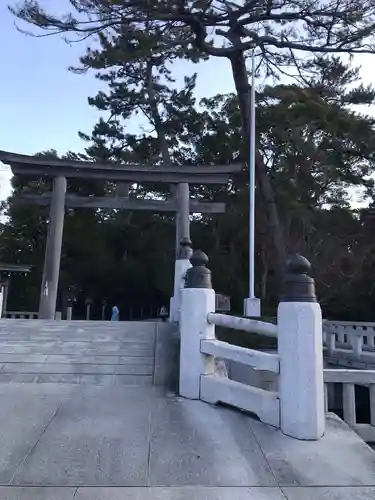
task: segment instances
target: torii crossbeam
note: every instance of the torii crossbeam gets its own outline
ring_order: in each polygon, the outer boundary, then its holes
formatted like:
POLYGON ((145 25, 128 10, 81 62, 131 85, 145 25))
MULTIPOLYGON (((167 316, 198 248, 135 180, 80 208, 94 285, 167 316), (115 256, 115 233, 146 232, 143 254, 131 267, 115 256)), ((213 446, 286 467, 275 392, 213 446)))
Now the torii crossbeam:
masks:
POLYGON ((105 162, 92 162, 23 155, 0 150, 0 161, 11 166, 12 174, 34 177, 53 177, 53 192, 44 194, 24 193, 19 196, 20 201, 41 205, 50 205, 50 212, 38 317, 46 319, 53 319, 55 315, 62 241, 65 207, 77 207, 159 211, 177 212, 181 227, 179 232, 177 228, 177 243, 183 239, 190 239, 189 220, 189 213, 221 213, 225 211, 225 204, 190 199, 189 184, 204 185, 225 185, 235 173, 241 170, 241 164, 217 165, 164 165, 160 166, 128 164, 105 162), (143 183, 166 183, 177 187, 178 196, 171 200, 149 200, 133 198, 127 193, 123 196, 106 197, 78 196, 74 194, 66 194, 67 182, 69 178, 95 179, 112 182, 122 185, 136 182, 143 183))

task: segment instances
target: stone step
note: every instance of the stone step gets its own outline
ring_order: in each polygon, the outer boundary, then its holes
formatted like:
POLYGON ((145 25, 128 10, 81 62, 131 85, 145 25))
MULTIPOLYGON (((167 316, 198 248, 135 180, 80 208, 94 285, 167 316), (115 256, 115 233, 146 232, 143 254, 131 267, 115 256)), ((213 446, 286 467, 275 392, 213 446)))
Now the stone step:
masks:
POLYGON ((65 331, 49 331, 45 332, 39 330, 35 331, 25 332, 16 329, 15 331, 0 332, 0 339, 6 340, 9 339, 15 339, 26 340, 34 338, 49 339, 71 339, 94 340, 114 340, 123 341, 136 340, 149 341, 154 338, 154 332, 144 332, 141 330, 133 333, 125 332, 112 332, 108 333, 108 331, 98 332, 92 331, 87 333, 78 331, 77 332, 65 331))
POLYGON ((0 364, 11 363, 48 363, 55 364, 59 363, 64 364, 83 364, 110 365, 114 364, 125 365, 149 365, 154 363, 154 356, 129 356, 107 355, 86 355, 78 353, 76 354, 68 354, 64 355, 58 354, 51 355, 39 354, 0 354, 0 364))
POLYGON ((152 345, 146 347, 142 347, 138 345, 120 346, 122 345, 106 344, 99 346, 96 344, 91 344, 83 346, 78 343, 66 343, 58 345, 45 345, 42 343, 29 346, 21 343, 17 345, 2 345, 0 341, 0 355, 5 354, 22 354, 27 355, 31 354, 54 355, 66 355, 79 353, 85 355, 102 355, 125 356, 136 356, 145 357, 154 356, 154 350, 152 345))
POLYGON ((0 384, 57 384, 111 386, 160 384, 169 373, 165 366, 170 360, 166 342, 175 327, 170 324, 158 322, 110 322, 74 321, 10 320, 0 320, 0 384))
POLYGON ((10 373, 0 373, 0 384, 6 384, 13 383, 22 384, 39 383, 62 384, 76 385, 77 384, 101 386, 115 386, 124 385, 128 386, 135 385, 151 385, 153 380, 153 375, 119 375, 97 374, 52 374, 44 373, 40 374, 10 373))
MULTIPOLYGON (((106 358, 106 363, 87 363, 84 358, 78 361, 68 362, 28 362, 24 360, 20 362, 10 361, 4 363, 0 363, 0 383, 52 383, 106 385, 110 386, 117 385, 138 385, 151 384, 154 372, 154 359, 149 357, 136 359, 137 363, 129 362, 127 358, 114 356, 113 360, 106 358)), ((128 359, 134 362, 134 357, 128 359)))
POLYGON ((104 340, 91 340, 87 339, 83 340, 75 339, 61 339, 63 338, 47 339, 34 337, 27 340, 17 340, 10 338, 5 340, 0 338, 0 345, 7 347, 24 345, 30 347, 42 345, 49 346, 67 346, 75 344, 78 347, 85 349, 95 345, 99 349, 105 346, 116 348, 122 348, 126 349, 135 346, 145 349, 154 345, 154 341, 139 341, 136 339, 132 340, 120 341, 111 339, 106 341, 104 340))
POLYGON ((73 336, 87 338, 94 336, 98 336, 118 338, 153 338, 158 326, 158 322, 103 322, 81 321, 63 321, 45 322, 37 320, 0 320, 0 338, 13 335, 23 337, 37 334, 41 336, 73 336))
POLYGON ((80 363, 76 364, 54 363, 44 362, 46 363, 30 363, 24 362, 18 363, 11 362, 0 364, 0 373, 13 373, 36 374, 44 373, 47 374, 94 374, 113 375, 153 375, 153 363, 149 364, 106 364, 80 363))
POLYGON ((158 322, 156 321, 128 321, 124 322, 96 321, 76 320, 68 321, 64 320, 60 321, 50 320, 41 320, 37 319, 33 320, 19 319, 0 319, 0 330, 9 327, 20 327, 26 329, 32 329, 37 327, 44 328, 72 329, 79 328, 87 329, 124 330, 138 330, 140 327, 152 331, 158 322))
POLYGON ((0 384, 19 383, 46 384, 77 384, 105 386, 152 384, 154 378, 156 337, 158 332, 171 327, 159 322, 110 322, 76 321, 8 320, 0 320, 0 384))

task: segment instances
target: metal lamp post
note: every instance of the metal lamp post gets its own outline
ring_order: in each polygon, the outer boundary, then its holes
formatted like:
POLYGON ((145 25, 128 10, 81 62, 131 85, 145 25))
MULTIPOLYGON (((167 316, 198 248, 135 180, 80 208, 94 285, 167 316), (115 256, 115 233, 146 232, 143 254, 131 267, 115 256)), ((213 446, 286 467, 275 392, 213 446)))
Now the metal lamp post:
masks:
POLYGON ((255 150, 256 146, 255 125, 256 107, 255 92, 255 50, 253 47, 251 57, 251 81, 250 104, 250 137, 249 166, 249 297, 244 300, 244 316, 253 317, 259 317, 261 314, 261 306, 260 299, 255 297, 255 150))

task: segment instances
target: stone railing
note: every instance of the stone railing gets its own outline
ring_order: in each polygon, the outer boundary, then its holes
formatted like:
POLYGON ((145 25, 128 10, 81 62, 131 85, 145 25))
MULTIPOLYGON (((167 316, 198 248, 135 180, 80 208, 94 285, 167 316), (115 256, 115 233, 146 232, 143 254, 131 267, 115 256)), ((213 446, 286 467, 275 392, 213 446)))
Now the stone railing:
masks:
MULTIPOLYGON (((7 311, 3 314, 2 318, 5 319, 38 319, 39 317, 39 313, 37 312, 14 311, 13 311, 7 311)), ((57 320, 61 320, 61 312, 57 311, 55 314, 55 319, 57 320)))
POLYGON ((7 312, 3 313, 3 318, 14 319, 38 319, 38 313, 36 312, 15 311, 14 311, 5 311, 7 312))
POLYGON ((217 326, 240 330, 267 336, 277 338, 277 325, 257 320, 252 320, 245 318, 226 315, 227 314, 210 313, 208 316, 208 322, 217 326))
POLYGON ((367 442, 375 442, 375 370, 356 370, 334 369, 324 369, 325 396, 325 405, 326 411, 342 411, 342 419, 367 442), (361 420, 367 420, 367 422, 358 422, 358 409, 360 405, 359 397, 356 398, 356 387, 366 387, 368 391, 369 410, 365 415, 361 415, 361 420))
MULTIPOLYGON (((280 427, 280 414, 279 393, 268 391, 240 383, 227 378, 219 377, 214 373, 202 377, 200 381, 200 399, 214 404, 220 402, 226 403, 254 413, 264 422, 276 427, 280 427)), ((208 362, 217 358, 235 362, 260 370, 280 374, 280 368, 279 355, 262 352, 229 344, 213 338, 213 339, 202 339, 200 343, 200 353, 205 355, 208 362)), ((276 326, 258 321, 212 313, 207 316, 208 325, 216 325, 256 333, 275 336, 276 326)))
POLYGON ((181 338, 179 391, 181 396, 191 399, 199 399, 213 404, 221 402, 255 413, 265 423, 281 428, 285 434, 300 439, 316 440, 323 436, 325 427, 321 309, 315 298, 313 280, 307 276, 310 264, 300 255, 293 256, 288 262, 288 271, 283 298, 278 307, 277 325, 244 318, 239 318, 215 313, 215 293, 211 286, 211 273, 206 267, 209 258, 198 250, 190 259, 192 266, 187 270, 185 287, 181 291, 180 333, 181 338), (215 358, 238 362, 258 370, 273 373, 277 378, 277 391, 266 390, 229 379, 218 374, 215 368, 215 358), (277 353, 268 353, 236 346, 217 340, 215 336, 215 329, 218 325, 279 338, 277 353))
POLYGON ((323 321, 323 340, 330 362, 341 365, 357 368, 365 368, 375 366, 375 323, 363 322, 323 321))

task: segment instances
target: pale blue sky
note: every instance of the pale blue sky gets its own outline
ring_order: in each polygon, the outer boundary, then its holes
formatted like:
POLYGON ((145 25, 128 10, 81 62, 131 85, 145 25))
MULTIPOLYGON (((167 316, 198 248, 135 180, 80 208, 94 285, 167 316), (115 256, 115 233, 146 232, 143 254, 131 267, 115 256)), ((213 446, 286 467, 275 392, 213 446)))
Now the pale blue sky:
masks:
MULTIPOLYGON (((95 95, 101 84, 92 74, 76 75, 69 72, 66 68, 77 63, 79 55, 83 53, 84 47, 82 43, 68 45, 59 37, 34 38, 22 34, 14 27, 14 19, 7 9, 8 0, 0 0, 0 66, 1 70, 0 89, 1 110, 0 127, 0 149, 27 154, 32 154, 45 149, 55 149, 60 153, 70 150, 78 152, 84 149, 85 143, 78 138, 78 130, 89 133, 100 115, 98 111, 87 105, 87 97, 95 95)), ((233 91, 233 84, 228 60, 216 58, 198 65, 179 63, 174 74, 182 80, 185 75, 198 71, 197 98, 233 91)), ((356 63, 362 65, 362 76, 365 83, 375 82, 375 76, 371 68, 375 62, 375 56, 356 57, 356 63)), ((3 170, 0 174, 0 201, 10 194, 9 184, 10 173, 3 170)), ((139 125, 134 120, 132 128, 136 129, 139 125)), ((63 7, 64 0, 59 0, 59 6, 63 7)), ((44 4, 48 5, 50 1, 45 0, 44 4)))
MULTIPOLYGON (((78 138, 78 130, 90 133, 100 114, 87 104, 87 97, 95 95, 101 84, 92 74, 76 75, 69 72, 66 68, 77 63, 79 55, 84 51, 84 45, 76 43, 68 46, 59 36, 36 38, 23 35, 14 27, 14 19, 7 9, 7 0, 2 0, 0 4, 0 63, 1 72, 0 87, 1 112, 0 125, 0 149, 27 154, 32 154, 45 149, 55 149, 61 153, 70 150, 80 152, 86 144, 78 138)), ((228 61, 215 59, 197 66, 181 62, 176 69, 176 75, 182 80, 185 75, 198 71, 197 97, 203 97, 231 91, 233 88, 228 61)), ((0 172, 0 200, 5 198, 9 193, 9 173, 0 172)), ((135 121, 134 128, 138 127, 135 121)))

